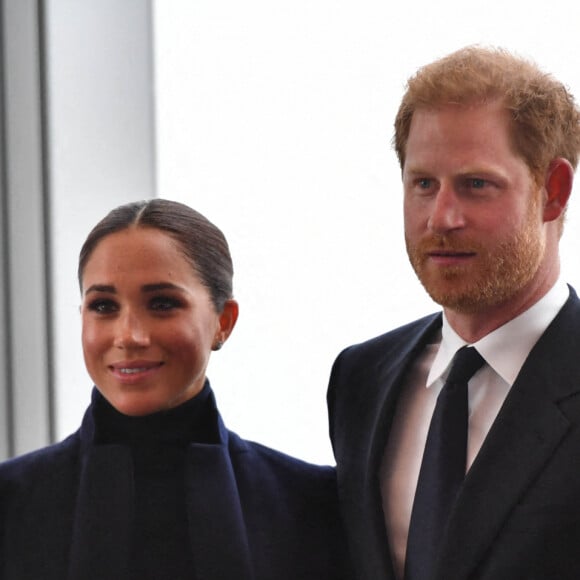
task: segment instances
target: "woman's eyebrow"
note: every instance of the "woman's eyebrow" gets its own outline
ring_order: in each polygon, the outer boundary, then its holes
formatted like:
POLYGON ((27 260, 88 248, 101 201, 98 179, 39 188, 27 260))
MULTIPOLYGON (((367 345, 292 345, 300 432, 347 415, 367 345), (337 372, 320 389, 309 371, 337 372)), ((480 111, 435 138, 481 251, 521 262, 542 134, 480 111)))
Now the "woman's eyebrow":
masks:
POLYGON ((169 282, 162 282, 158 283, 148 284, 142 286, 142 292, 154 292, 162 290, 172 290, 183 291, 183 289, 179 286, 169 282))
POLYGON ((86 295, 92 292, 102 292, 115 294, 117 292, 115 287, 112 285, 98 284, 94 284, 87 288, 84 293, 86 295))
MULTIPOLYGON (((146 284, 141 287, 141 291, 145 293, 156 292, 162 290, 174 290, 183 292, 183 288, 170 282, 160 282, 156 283, 146 284)), ((85 295, 95 292, 117 294, 117 290, 114 285, 102 284, 93 284, 84 291, 85 295)))

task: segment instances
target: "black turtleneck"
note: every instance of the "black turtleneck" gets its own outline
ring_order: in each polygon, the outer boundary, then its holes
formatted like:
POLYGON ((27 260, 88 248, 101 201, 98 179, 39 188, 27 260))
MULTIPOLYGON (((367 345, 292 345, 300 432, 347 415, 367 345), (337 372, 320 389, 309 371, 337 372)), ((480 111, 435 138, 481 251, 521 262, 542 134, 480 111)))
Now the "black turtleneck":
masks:
POLYGON ((142 580, 192 580, 196 578, 190 539, 190 524, 187 517, 185 483, 185 460, 188 445, 193 442, 214 443, 218 440, 216 414, 210 399, 210 390, 207 382, 205 388, 194 398, 173 409, 141 417, 130 417, 117 412, 98 392, 93 402, 93 413, 95 424, 95 445, 116 444, 126 445, 130 448, 133 461, 134 501, 134 525, 131 562, 132 578, 142 580))

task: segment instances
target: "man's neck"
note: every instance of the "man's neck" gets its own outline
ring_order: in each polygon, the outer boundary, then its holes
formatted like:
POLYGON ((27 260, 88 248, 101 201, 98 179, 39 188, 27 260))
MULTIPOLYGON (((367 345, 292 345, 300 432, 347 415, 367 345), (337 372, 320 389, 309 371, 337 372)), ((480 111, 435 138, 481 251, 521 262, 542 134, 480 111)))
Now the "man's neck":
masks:
POLYGON ((447 308, 443 308, 449 323, 455 332, 468 343, 472 344, 518 316, 530 308, 546 295, 557 281, 559 272, 556 271, 554 276, 544 279, 540 285, 531 283, 509 299, 495 305, 485 307, 478 311, 462 312, 447 308))

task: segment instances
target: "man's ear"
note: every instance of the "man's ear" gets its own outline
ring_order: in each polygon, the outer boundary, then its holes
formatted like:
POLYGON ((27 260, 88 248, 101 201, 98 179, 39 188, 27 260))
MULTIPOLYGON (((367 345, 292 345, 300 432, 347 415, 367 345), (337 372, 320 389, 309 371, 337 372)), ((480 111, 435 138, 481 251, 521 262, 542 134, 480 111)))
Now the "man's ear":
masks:
POLYGON ((569 161, 563 158, 556 158, 549 165, 546 175, 545 184, 546 198, 544 204, 543 217, 545 222, 557 220, 563 213, 572 190, 574 175, 574 170, 569 161))

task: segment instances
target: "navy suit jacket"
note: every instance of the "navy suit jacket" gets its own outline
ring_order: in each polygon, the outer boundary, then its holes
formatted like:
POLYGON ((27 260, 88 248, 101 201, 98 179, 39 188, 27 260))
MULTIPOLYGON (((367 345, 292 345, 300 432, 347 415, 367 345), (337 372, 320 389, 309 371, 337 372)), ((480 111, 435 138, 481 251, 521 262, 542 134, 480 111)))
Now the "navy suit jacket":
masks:
MULTIPOLYGON (((437 580, 574 580, 580 579, 580 301, 572 289, 568 301, 531 351, 466 478, 451 516, 433 578, 437 580)), ((337 462, 339 493, 356 576, 361 580, 394 579, 383 514, 379 483, 379 469, 400 390, 409 367, 441 325, 441 314, 435 314, 343 351, 333 365, 328 394, 331 438, 337 462)))
MULTIPOLYGON (((257 444, 245 441, 226 429, 216 411, 220 441, 215 444, 191 444, 188 451, 186 499, 196 578, 206 580, 326 580, 348 578, 345 548, 337 501, 335 469, 308 464, 257 444)), ((0 466, 0 579, 5 580, 127 580, 126 568, 130 552, 132 491, 131 458, 127 447, 119 445, 93 445, 94 423, 89 409, 78 432, 58 444, 6 462, 0 466)))

